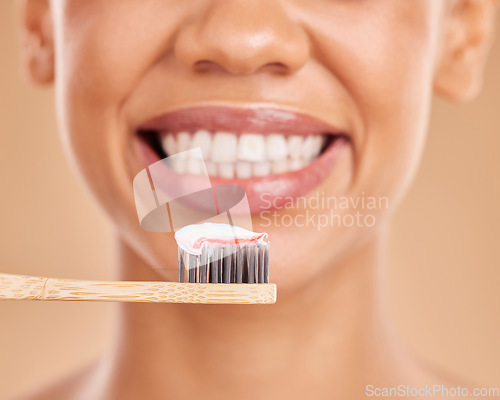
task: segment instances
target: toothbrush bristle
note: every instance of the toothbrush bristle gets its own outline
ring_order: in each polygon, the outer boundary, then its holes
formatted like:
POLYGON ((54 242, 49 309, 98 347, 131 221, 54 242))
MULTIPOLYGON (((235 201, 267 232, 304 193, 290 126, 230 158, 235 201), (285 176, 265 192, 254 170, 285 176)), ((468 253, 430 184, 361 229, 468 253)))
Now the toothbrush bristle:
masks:
POLYGON ((269 283, 269 244, 265 242, 258 242, 241 245, 221 245, 217 244, 203 247, 201 254, 197 255, 188 252, 179 247, 178 252, 178 264, 179 268, 178 275, 179 282, 202 283, 269 283))

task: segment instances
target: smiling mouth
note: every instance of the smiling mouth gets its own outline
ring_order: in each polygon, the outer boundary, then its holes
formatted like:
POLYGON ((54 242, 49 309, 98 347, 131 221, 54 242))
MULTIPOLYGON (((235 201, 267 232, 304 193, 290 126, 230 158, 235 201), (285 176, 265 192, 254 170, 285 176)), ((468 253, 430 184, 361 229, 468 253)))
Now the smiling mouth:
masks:
POLYGON ((264 195, 274 198, 282 196, 293 197, 304 195, 326 178, 342 152, 350 142, 349 136, 337 128, 310 116, 285 110, 272 108, 237 108, 225 106, 198 106, 169 112, 154 118, 142 124, 136 131, 140 150, 146 165, 193 148, 200 148, 203 158, 175 157, 171 167, 175 173, 194 177, 208 174, 213 184, 235 184, 244 188, 247 194, 252 212, 262 208, 264 195))
MULTIPOLYGON (((293 113, 268 109, 246 110, 237 110, 230 113, 217 107, 210 110, 200 109, 181 110, 173 114, 157 117, 138 130, 138 135, 156 154, 161 159, 194 148, 200 148, 208 174, 211 178, 234 179, 246 179, 264 177, 298 171, 308 166, 324 153, 335 140, 346 136, 307 117, 293 113), (226 114, 220 119, 220 111, 226 114), (188 111, 190 115, 183 114, 188 111)), ((205 171, 199 159, 178 158, 172 166, 175 172, 181 174, 203 175, 205 171)))
MULTIPOLYGON (((199 147, 202 153, 206 169, 210 177, 228 179, 247 179, 255 177, 263 177, 295 171, 305 168, 318 158, 334 139, 335 135, 286 135, 279 133, 272 133, 268 135, 249 133, 238 134, 231 132, 220 131, 212 132, 205 129, 200 129, 193 133, 187 131, 175 132, 142 131, 140 134, 157 155, 161 159, 180 152, 199 147)), ((172 166, 176 173, 183 174, 204 175, 203 166, 198 158, 178 158, 172 166)))

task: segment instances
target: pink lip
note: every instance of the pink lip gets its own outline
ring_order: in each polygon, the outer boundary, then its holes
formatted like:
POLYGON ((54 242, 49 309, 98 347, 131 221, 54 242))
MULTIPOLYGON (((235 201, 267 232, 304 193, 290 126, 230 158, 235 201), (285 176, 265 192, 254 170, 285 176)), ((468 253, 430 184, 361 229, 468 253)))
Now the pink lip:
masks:
MULTIPOLYGON (((335 135, 333 141, 323 153, 313 162, 301 170, 263 177, 258 177, 246 179, 233 179, 211 178, 212 185, 236 185, 242 187, 246 192, 252 213, 280 208, 294 198, 304 196, 322 182, 327 177, 341 155, 349 146, 350 141, 346 134, 335 127, 322 121, 306 115, 284 110, 269 108, 236 108, 224 106, 199 106, 178 110, 156 117, 141 125, 139 131, 152 130, 160 132, 179 132, 184 131, 193 132, 199 129, 206 129, 210 131, 228 131, 235 134, 248 133, 259 133, 263 134, 278 133, 290 135, 330 134, 335 135)), ((160 158, 147 142, 137 135, 140 152, 147 166, 157 162, 160 158)), ((196 176, 190 175, 190 179, 196 179, 196 176)))
POLYGON ((193 132, 199 129, 206 129, 210 131, 228 131, 235 134, 248 133, 258 133, 262 134, 279 133, 286 135, 333 134, 343 134, 338 128, 310 116, 280 109, 270 108, 237 108, 225 106, 197 106, 199 107, 186 108, 170 112, 151 119, 140 126, 139 130, 148 130, 178 132, 184 131, 193 132))

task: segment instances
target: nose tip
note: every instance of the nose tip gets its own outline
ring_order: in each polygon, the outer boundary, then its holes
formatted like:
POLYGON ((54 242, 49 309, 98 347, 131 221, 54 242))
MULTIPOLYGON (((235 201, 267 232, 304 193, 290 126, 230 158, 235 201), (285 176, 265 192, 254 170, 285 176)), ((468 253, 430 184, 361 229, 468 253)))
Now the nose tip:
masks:
POLYGON ((182 65, 194 71, 201 72, 223 72, 236 75, 247 75, 265 71, 280 74, 285 74, 297 71, 306 63, 309 56, 309 47, 307 38, 305 33, 297 23, 288 18, 284 11, 275 5, 270 9, 270 2, 260 2, 252 8, 246 7, 233 0, 226 0, 222 2, 216 2, 212 8, 188 25, 181 28, 178 33, 174 47, 174 54, 182 65))

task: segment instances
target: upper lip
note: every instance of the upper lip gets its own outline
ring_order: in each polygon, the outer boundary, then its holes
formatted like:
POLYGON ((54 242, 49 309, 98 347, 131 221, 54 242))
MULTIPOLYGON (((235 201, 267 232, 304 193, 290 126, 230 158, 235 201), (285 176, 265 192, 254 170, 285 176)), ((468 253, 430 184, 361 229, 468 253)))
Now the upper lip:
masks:
POLYGON ((171 111, 154 117, 143 123, 139 127, 139 131, 180 132, 184 131, 193 132, 199 129, 205 129, 213 132, 224 131, 237 134, 246 133, 258 133, 263 134, 278 133, 286 135, 300 135, 323 134, 339 135, 345 133, 335 126, 316 118, 303 113, 274 107, 259 107, 245 108, 221 105, 200 105, 171 111))

